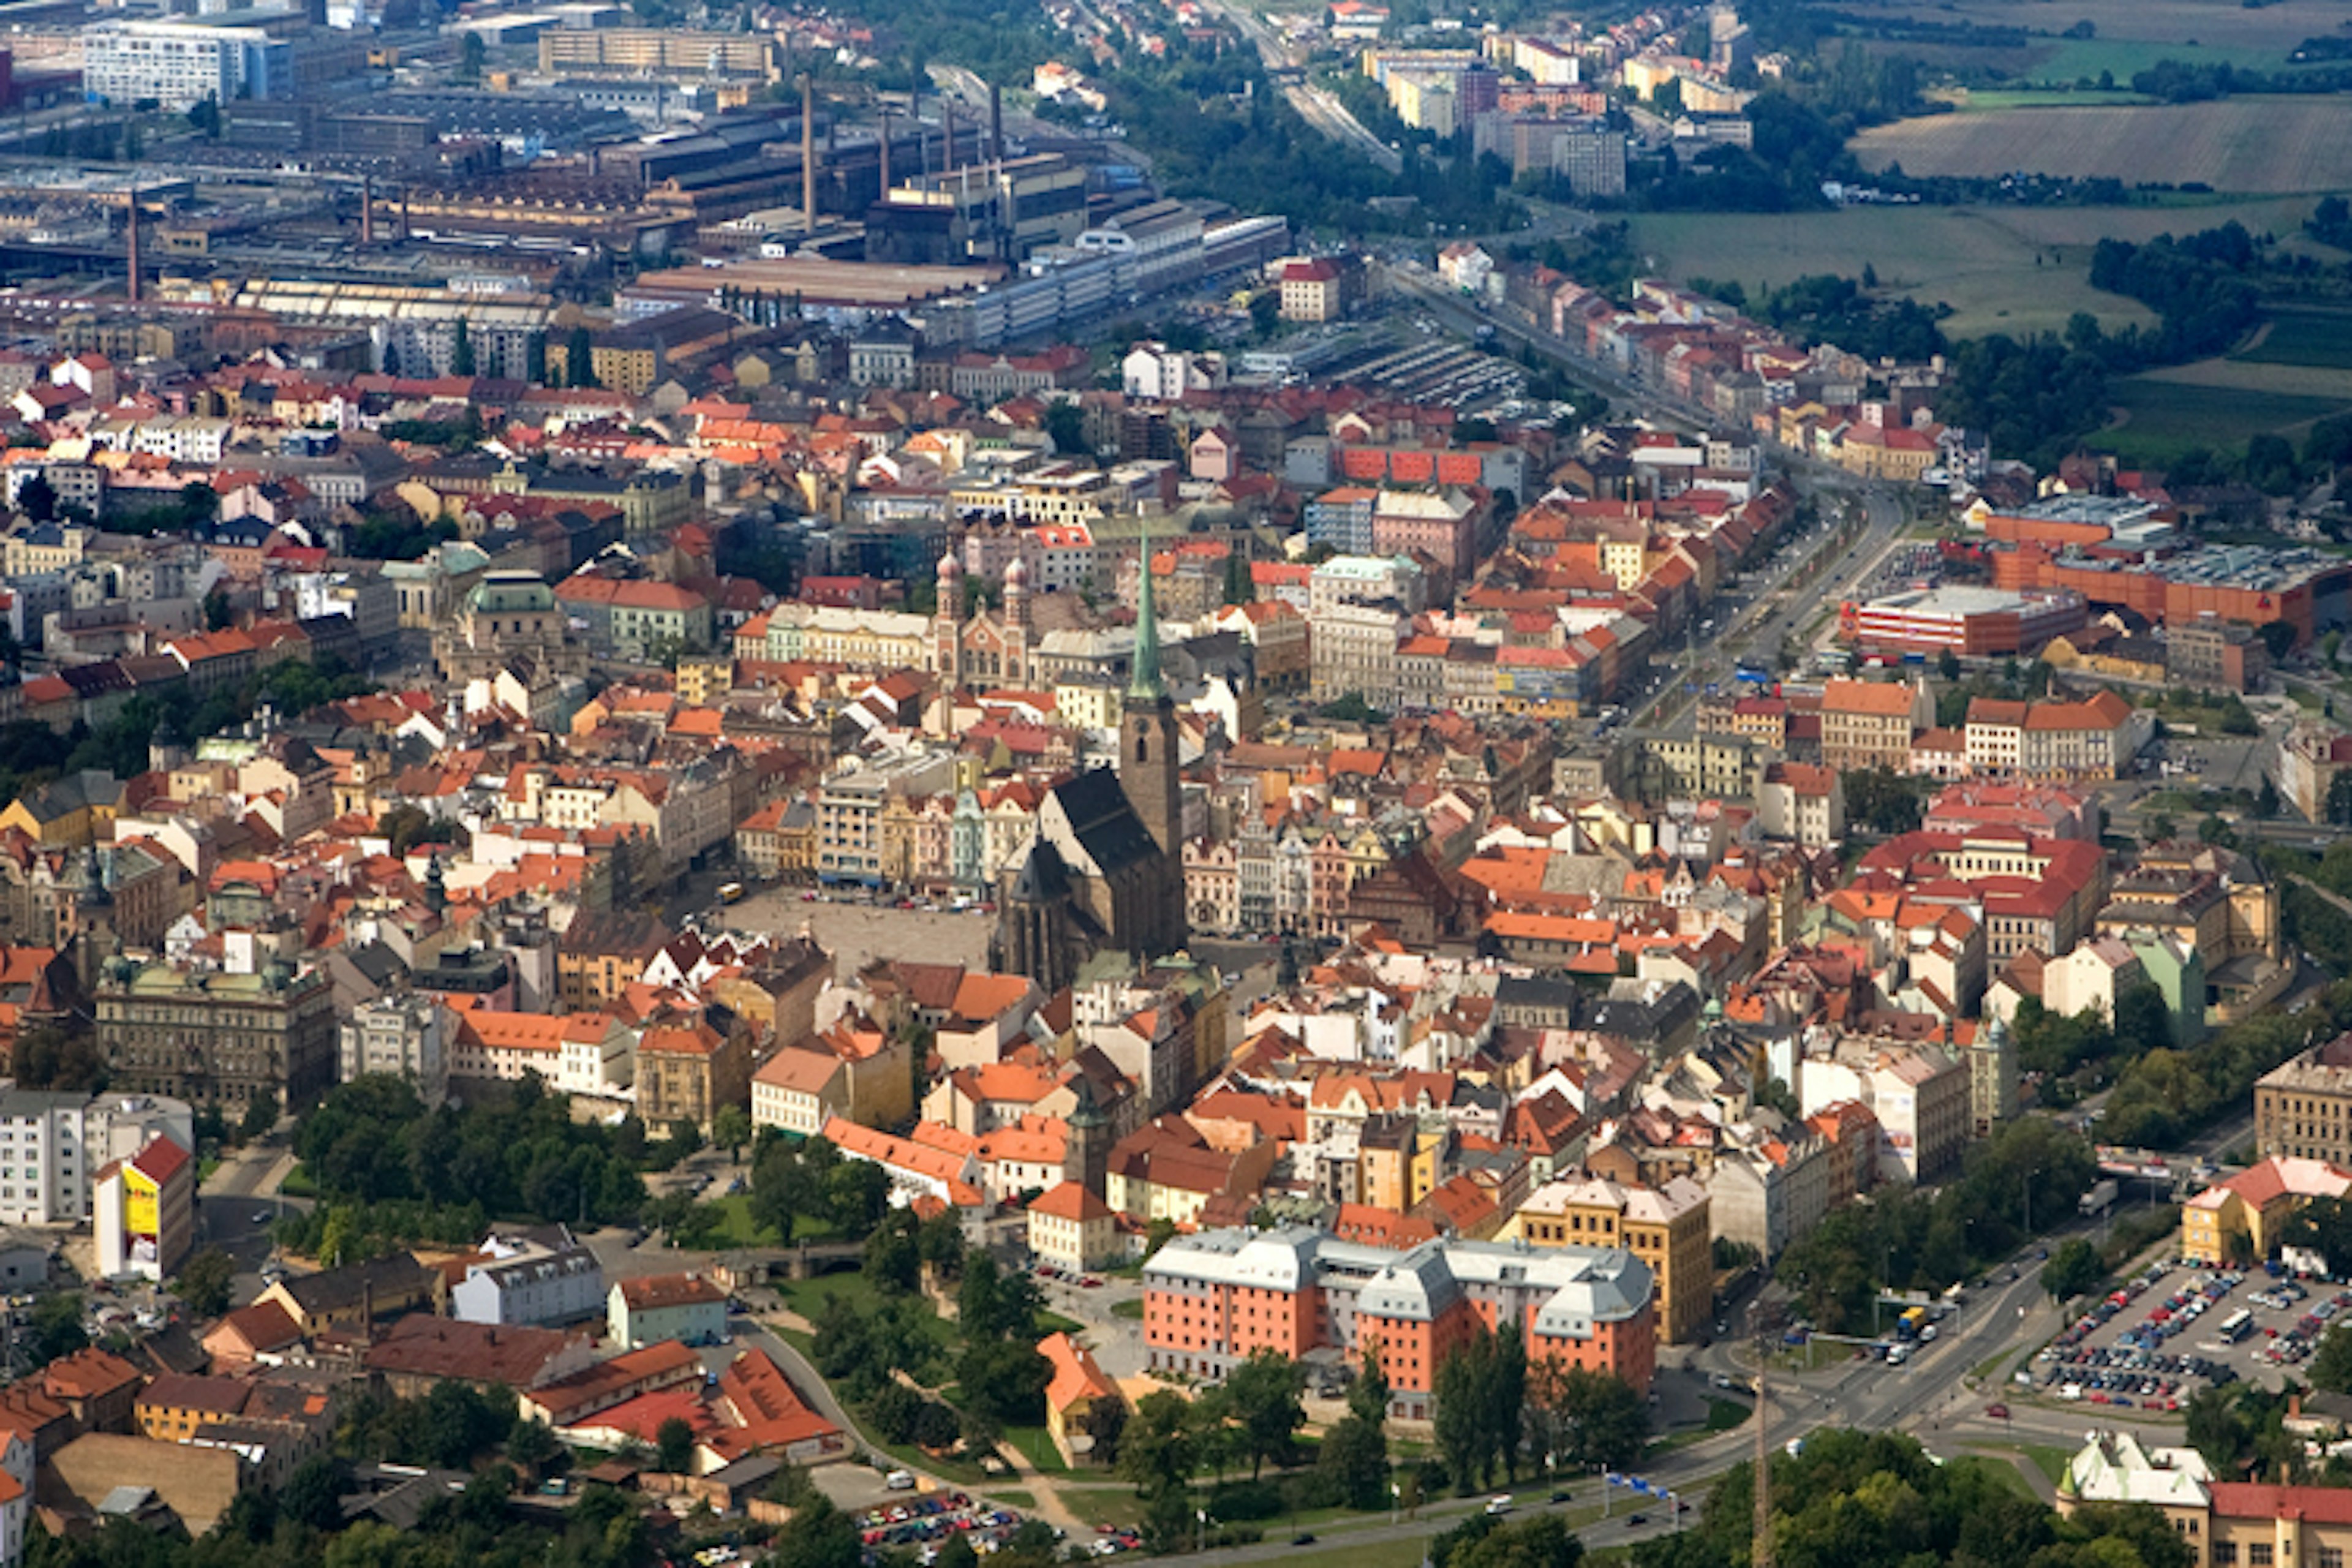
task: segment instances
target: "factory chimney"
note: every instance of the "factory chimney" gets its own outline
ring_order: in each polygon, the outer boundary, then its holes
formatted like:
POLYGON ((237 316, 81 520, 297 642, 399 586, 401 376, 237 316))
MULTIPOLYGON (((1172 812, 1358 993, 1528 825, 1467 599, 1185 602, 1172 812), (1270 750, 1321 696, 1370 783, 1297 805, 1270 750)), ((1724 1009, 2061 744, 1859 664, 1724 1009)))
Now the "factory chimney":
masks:
POLYGON ((992 162, 1001 166, 1004 158, 1004 149, 1002 110, 1001 86, 992 83, 990 89, 991 141, 990 154, 992 162))
POLYGON ((138 193, 135 184, 129 192, 127 209, 128 224, 127 238, 128 249, 128 300, 134 304, 141 302, 142 291, 140 245, 140 220, 138 193))
POLYGON ((878 145, 880 200, 887 204, 891 187, 891 126, 889 110, 887 103, 879 104, 879 142, 878 145))
POLYGON ((943 173, 951 173, 957 168, 956 127, 953 100, 943 95, 941 100, 943 121, 944 147, 941 169, 943 173))
POLYGON ((362 247, 371 247, 373 241, 373 187, 372 175, 362 175, 362 203, 360 229, 360 242, 362 247))
POLYGON ((812 77, 804 75, 803 80, 802 178, 805 232, 814 236, 816 226, 816 156, 814 125, 814 85, 812 77))

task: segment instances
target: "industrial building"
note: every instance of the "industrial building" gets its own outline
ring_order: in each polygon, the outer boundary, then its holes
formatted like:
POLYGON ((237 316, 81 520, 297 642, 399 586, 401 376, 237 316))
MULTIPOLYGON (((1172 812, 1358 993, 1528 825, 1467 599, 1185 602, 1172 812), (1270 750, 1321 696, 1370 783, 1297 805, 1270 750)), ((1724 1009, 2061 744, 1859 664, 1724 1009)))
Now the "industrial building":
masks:
POLYGON ((1948 649, 1959 657, 1993 658, 2029 654, 2055 638, 2081 629, 2088 616, 2083 597, 2069 592, 2014 592, 1964 585, 1908 590, 1864 603, 1847 602, 1841 606, 1841 633, 1864 652, 1937 654, 1948 649))

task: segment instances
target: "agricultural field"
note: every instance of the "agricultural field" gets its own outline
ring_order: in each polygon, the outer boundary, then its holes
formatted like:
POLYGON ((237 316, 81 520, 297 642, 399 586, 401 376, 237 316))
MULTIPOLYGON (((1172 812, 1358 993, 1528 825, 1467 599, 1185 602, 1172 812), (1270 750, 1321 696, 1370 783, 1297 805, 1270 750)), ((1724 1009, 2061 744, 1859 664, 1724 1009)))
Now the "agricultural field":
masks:
POLYGON ((2334 397, 2231 386, 2221 381, 2185 379, 2188 374, 2211 369, 2212 362, 2122 379, 2113 384, 2114 422, 2090 443, 2130 461, 2163 464, 2192 447, 2223 448, 2242 446, 2253 435, 2276 432, 2296 442, 2314 421, 2352 407, 2352 380, 2334 397))
POLYGON ((2313 193, 2352 188, 2352 111, 2336 97, 2239 98, 2188 105, 2019 108, 1916 118, 1866 130, 1850 143, 1859 161, 1874 170, 1897 163, 1911 175, 1993 176, 2020 170, 2053 175, 2204 184, 2226 193, 2313 193))
POLYGON ((2266 308, 2266 320, 2250 342, 2230 355, 2231 360, 2243 363, 2314 368, 2352 375, 2352 308, 2294 305, 2266 308))
POLYGON ((2291 0, 2251 9, 2229 0, 2080 0, 2059 8, 2042 0, 1916 0, 1854 15, 1874 23, 1893 14, 1947 26, 1967 22, 1984 28, 2014 28, 2035 34, 2019 45, 1992 47, 1948 43, 1873 41, 1874 52, 1906 54, 1941 68, 2000 70, 2024 83, 2070 83, 2110 73, 2118 83, 2166 58, 2273 71, 2293 69, 2287 55, 2306 37, 2340 35, 2345 18, 2342 8, 2327 0, 2291 0), (2084 21, 2091 24, 2093 37, 2073 39, 2056 36, 2084 21))
POLYGON ((1679 281, 1695 277, 1736 280, 1751 292, 1809 274, 1860 275, 1865 264, 1875 269, 1882 286, 1927 303, 1948 302, 1956 312, 1943 326, 1954 337, 2059 331, 2077 310, 2092 312, 2110 330, 2153 321, 2152 314, 2129 300, 2092 289, 2087 279, 2092 247, 2107 235, 2137 241, 2238 220, 2256 232, 2293 233, 2312 208, 2306 197, 2275 197, 2147 207, 1857 207, 1808 214, 1644 214, 1632 218, 1634 247, 1656 269, 1679 281))

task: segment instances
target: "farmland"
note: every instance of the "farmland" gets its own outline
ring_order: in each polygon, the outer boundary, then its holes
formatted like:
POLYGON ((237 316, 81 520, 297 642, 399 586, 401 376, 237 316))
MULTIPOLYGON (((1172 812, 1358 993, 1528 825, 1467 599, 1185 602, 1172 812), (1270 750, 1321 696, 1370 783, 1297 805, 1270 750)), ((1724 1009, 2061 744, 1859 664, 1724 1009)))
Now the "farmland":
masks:
POLYGON ((1865 166, 1878 170, 1896 162, 1912 175, 1993 176, 2019 170, 2074 177, 2115 177, 2129 182, 2198 183, 2230 193, 2316 192, 2352 188, 2352 119, 2339 98, 2241 98, 2178 106, 2100 106, 2039 109, 2017 108, 1911 119, 1868 130, 1853 140, 1853 150, 1865 166))
POLYGON ((2228 386, 2226 373, 2219 381, 2187 379, 2191 374, 2214 373, 2218 367, 2210 362, 2126 378, 2114 384, 2112 392, 2116 421, 2090 443, 2134 462, 2165 463, 2192 447, 2221 448, 2242 446, 2252 435, 2277 431, 2295 440, 2313 421, 2352 407, 2352 383, 2333 397, 2228 386))
POLYGON ((1808 274, 1859 275, 1866 264, 1874 268, 1884 287, 1928 303, 1948 302, 1956 312, 1944 327, 1954 337, 2061 330, 2074 310, 2090 311, 2112 331, 2154 319, 2134 301, 2092 289, 2087 280, 2091 248, 2105 235, 2138 241, 2236 219, 2256 232, 2292 233, 2311 210, 2308 199, 2274 197, 2168 207, 1855 207, 1827 213, 1766 215, 1643 214, 1633 220, 1635 250, 1678 281, 1696 276, 1736 280, 1751 291, 1808 274))
POLYGON ((2336 372, 2352 372, 2352 310, 2300 305, 2273 307, 2265 312, 2267 320, 2252 342, 2230 356, 2239 363, 2267 365, 2309 367, 2336 372))
POLYGON ((2273 71, 2294 69, 2286 58, 2303 38, 2334 34, 2344 17, 2340 8, 2323 0, 2295 0, 2248 9, 2230 0, 2081 0, 2060 10, 2041 0, 1916 0, 1908 5, 1852 13, 1868 25, 1902 16, 1946 26, 1965 23, 1990 29, 2021 29, 2033 35, 2018 43, 1969 44, 1955 42, 1873 41, 1874 52, 1907 55, 1937 68, 2003 72, 2021 84, 2070 84, 2108 73, 2119 83, 2165 58, 2273 71), (2090 37, 2061 37, 2060 33, 2085 21, 2093 29, 2090 37))

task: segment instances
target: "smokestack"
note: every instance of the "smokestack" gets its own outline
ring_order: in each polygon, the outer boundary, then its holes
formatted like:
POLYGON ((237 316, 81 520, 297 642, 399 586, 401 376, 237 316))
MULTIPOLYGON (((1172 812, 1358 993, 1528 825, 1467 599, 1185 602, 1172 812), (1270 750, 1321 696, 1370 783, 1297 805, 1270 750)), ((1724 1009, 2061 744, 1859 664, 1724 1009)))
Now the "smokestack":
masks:
POLYGON ((372 246, 373 239, 373 190, 372 176, 363 175, 360 241, 362 247, 372 246))
POLYGON ((909 117, 916 128, 918 134, 919 169, 921 175, 927 177, 930 172, 928 130, 920 113, 919 77, 917 84, 909 92, 909 117))
POLYGON ((992 82, 990 89, 990 114, 991 160, 1001 166, 1004 156, 1004 150, 1002 111, 1001 87, 992 82))
POLYGON ((891 187, 891 129, 889 110, 886 103, 879 106, 880 132, 878 152, 880 199, 886 203, 891 187))
POLYGON ((945 146, 942 165, 942 173, 953 172, 957 166, 956 138, 956 125, 953 101, 943 95, 941 100, 945 146))
POLYGON ((804 75, 803 80, 802 177, 805 232, 813 236, 816 226, 816 159, 814 125, 814 93, 813 78, 804 75))
POLYGON ((130 190, 127 207, 128 226, 127 237, 128 253, 128 300, 134 304, 140 302, 142 295, 138 192, 135 185, 130 190))

